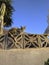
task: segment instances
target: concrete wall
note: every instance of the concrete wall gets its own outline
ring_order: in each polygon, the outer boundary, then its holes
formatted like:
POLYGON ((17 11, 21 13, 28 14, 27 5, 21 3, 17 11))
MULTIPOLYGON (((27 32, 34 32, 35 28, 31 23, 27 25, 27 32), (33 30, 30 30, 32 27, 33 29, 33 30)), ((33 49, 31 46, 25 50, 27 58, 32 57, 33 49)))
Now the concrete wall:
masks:
POLYGON ((35 48, 37 49, 32 48, 34 49, 18 49, 4 50, 0 50, 0 65, 44 65, 44 61, 48 60, 46 59, 49 58, 49 48, 35 48))

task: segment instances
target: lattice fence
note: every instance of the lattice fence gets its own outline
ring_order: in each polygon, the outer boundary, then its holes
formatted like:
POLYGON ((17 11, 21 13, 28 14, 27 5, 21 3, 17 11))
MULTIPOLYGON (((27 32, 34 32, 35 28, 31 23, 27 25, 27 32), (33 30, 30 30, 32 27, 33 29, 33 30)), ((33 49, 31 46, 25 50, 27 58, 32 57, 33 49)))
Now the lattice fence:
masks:
POLYGON ((27 48, 37 48, 40 47, 38 48, 45 47, 49 47, 49 34, 44 34, 40 35, 36 34, 31 34, 23 33, 25 32, 15 35, 17 34, 14 35, 9 32, 9 33, 4 35, 0 35, 0 49, 6 49, 19 48, 24 48, 22 49, 27 48))

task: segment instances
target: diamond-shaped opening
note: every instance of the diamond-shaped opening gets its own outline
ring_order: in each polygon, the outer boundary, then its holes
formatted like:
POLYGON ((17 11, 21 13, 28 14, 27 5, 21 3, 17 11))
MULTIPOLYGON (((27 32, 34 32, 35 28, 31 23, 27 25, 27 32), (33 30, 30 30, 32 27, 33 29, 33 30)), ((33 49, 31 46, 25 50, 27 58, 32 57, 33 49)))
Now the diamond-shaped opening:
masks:
POLYGON ((49 39, 49 36, 46 37, 49 39))

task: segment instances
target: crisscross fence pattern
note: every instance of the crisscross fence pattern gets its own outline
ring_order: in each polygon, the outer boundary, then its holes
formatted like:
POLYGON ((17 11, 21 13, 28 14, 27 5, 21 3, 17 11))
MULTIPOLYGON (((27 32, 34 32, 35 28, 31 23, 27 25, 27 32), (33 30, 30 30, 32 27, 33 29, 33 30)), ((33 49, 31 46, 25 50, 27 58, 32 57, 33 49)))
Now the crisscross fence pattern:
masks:
POLYGON ((14 35, 9 32, 10 33, 3 35, 5 34, 1 35, 0 36, 0 49, 9 49, 16 48, 16 49, 20 48, 24 49, 25 48, 38 48, 45 47, 49 47, 49 34, 29 34, 24 32, 17 34, 14 35))

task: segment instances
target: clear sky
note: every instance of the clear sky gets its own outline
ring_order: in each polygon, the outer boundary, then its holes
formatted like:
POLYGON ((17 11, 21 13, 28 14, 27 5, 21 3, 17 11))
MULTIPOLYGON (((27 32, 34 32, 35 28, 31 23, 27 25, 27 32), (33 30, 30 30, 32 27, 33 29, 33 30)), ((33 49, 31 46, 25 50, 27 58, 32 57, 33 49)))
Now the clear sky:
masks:
POLYGON ((14 22, 12 26, 13 27, 15 27, 26 26, 26 28, 25 32, 36 34, 43 34, 45 30, 46 29, 48 24, 47 23, 47 18, 49 6, 49 0, 13 0, 13 4, 12 4, 15 10, 12 17, 13 18, 13 22, 14 22))

